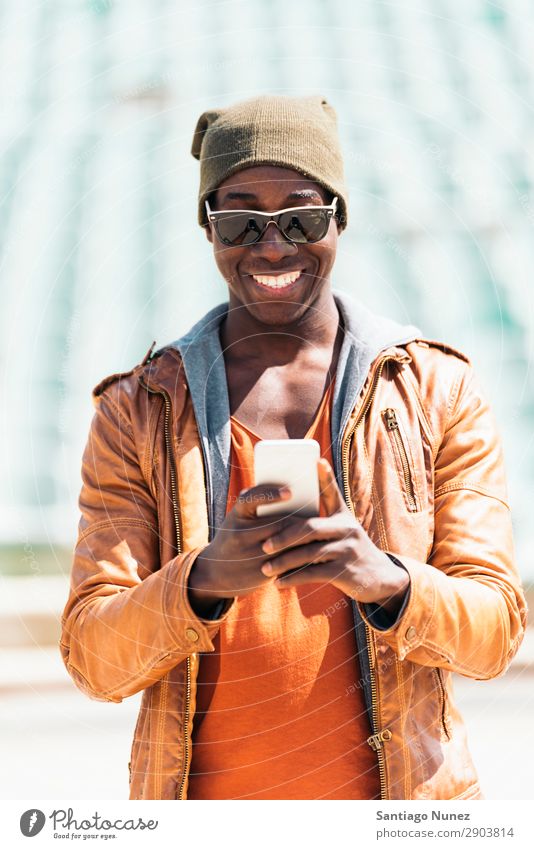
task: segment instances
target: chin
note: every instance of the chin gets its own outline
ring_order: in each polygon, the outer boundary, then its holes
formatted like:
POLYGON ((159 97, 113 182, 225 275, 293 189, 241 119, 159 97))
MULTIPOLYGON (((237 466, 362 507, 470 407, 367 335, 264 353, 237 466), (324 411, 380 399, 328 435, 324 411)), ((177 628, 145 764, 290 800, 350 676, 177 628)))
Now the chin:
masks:
POLYGON ((307 303, 301 303, 280 301, 275 303, 265 302, 254 302, 244 304, 249 312, 256 320, 261 322, 266 325, 281 326, 294 324, 302 316, 309 306, 307 303))

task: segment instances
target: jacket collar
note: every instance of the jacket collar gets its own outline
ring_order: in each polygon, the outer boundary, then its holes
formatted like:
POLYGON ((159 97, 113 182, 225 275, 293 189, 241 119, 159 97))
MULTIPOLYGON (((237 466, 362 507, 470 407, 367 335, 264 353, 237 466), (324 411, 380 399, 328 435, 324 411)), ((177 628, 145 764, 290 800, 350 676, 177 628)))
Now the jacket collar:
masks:
MULTIPOLYGON (((166 391, 174 400, 178 388, 182 385, 191 392, 196 415, 200 415, 199 424, 206 425, 206 377, 215 375, 219 381, 217 389, 217 401, 225 408, 228 401, 225 368, 219 334, 220 325, 228 310, 228 303, 224 302, 212 308, 182 336, 152 353, 154 342, 141 364, 144 379, 153 389, 166 391), (204 388, 199 395, 194 386, 203 381, 204 388)), ((333 289, 333 294, 345 331, 338 362, 333 404, 337 406, 342 397, 347 396, 346 407, 352 406, 363 386, 371 364, 380 353, 396 353, 392 350, 411 341, 424 338, 419 328, 409 324, 403 325, 371 311, 359 301, 346 293, 333 289), (357 378, 350 392, 352 381, 347 381, 349 375, 357 378)))

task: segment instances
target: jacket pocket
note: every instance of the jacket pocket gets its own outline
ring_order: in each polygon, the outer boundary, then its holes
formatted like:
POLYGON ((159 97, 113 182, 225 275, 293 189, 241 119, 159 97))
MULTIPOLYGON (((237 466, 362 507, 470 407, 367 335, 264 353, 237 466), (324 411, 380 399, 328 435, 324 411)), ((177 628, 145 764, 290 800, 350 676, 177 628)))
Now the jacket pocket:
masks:
POLYGON ((387 408, 381 412, 390 441, 406 505, 410 512, 418 512, 421 508, 416 486, 408 444, 396 412, 393 408, 387 408))
POLYGON ((451 740, 450 719, 448 712, 448 702, 446 688, 441 668, 435 667, 433 670, 434 676, 436 680, 436 686, 438 695, 439 715, 440 728, 443 736, 446 740, 451 740))

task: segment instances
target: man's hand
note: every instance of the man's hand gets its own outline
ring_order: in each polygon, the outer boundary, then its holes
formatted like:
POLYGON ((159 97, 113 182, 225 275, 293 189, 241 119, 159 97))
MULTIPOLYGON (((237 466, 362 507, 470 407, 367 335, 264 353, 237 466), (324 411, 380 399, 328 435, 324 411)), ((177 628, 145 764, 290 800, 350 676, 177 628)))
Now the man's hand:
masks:
POLYGON ((357 601, 378 603, 393 615, 399 609, 410 582, 408 573, 394 564, 389 557, 374 544, 347 506, 337 484, 333 470, 325 459, 319 459, 318 466, 321 500, 327 516, 304 519, 291 516, 281 521, 282 529, 263 542, 263 549, 269 560, 260 567, 264 575, 275 578, 280 587, 298 586, 306 583, 329 582, 357 601))
POLYGON ((280 531, 286 520, 275 516, 257 517, 255 508, 261 504, 287 500, 291 495, 290 490, 282 486, 263 484, 241 491, 235 505, 227 514, 224 522, 209 545, 197 556, 189 577, 188 593, 193 608, 198 615, 202 616, 209 612, 221 598, 230 598, 247 595, 269 581, 260 570, 268 558, 262 548, 263 542, 271 535, 280 531))
POLYGON ((409 573, 394 564, 386 554, 376 547, 346 505, 339 489, 332 469, 326 460, 322 459, 317 462, 321 499, 326 516, 305 519, 294 516, 256 517, 256 507, 261 503, 281 501, 290 497, 290 491, 279 486, 265 484, 243 490, 212 541, 197 558, 190 573, 188 591, 193 609, 201 616, 207 614, 221 598, 230 598, 248 595, 267 582, 274 580, 280 588, 318 582, 330 582, 357 601, 378 603, 393 615, 399 609, 409 584, 409 573))

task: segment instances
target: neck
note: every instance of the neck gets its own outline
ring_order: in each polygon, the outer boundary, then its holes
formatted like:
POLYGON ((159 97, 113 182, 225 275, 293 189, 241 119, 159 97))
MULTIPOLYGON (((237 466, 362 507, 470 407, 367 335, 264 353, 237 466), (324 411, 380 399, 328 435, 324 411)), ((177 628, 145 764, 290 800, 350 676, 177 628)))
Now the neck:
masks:
POLYGON ((296 360, 309 354, 310 350, 324 352, 333 350, 340 327, 340 316, 330 287, 327 287, 296 322, 277 325, 263 323, 254 316, 230 293, 228 314, 221 324, 220 337, 225 359, 255 360, 274 365, 282 365, 296 360))

